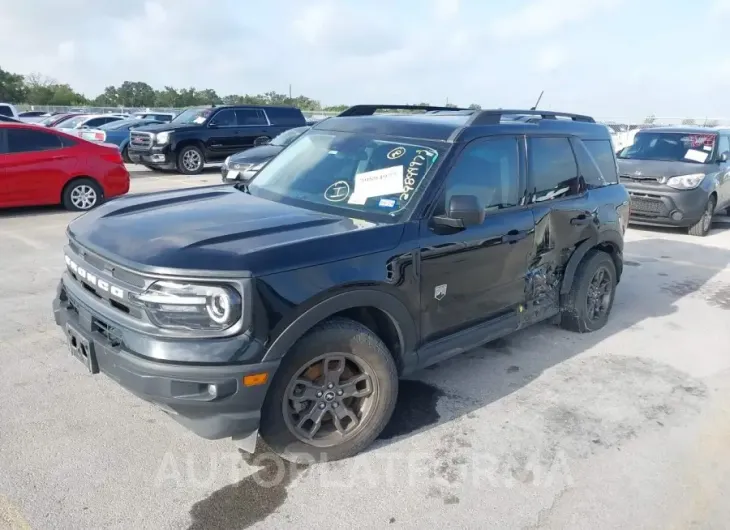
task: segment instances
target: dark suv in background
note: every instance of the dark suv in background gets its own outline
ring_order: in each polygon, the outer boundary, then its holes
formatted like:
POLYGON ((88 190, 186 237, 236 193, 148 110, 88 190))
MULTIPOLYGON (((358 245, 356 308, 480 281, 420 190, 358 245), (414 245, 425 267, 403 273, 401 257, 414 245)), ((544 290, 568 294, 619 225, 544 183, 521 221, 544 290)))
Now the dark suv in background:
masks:
POLYGON ((245 450, 253 451, 258 431, 272 449, 290 460, 305 452, 317 459, 337 459, 356 454, 377 438, 391 417, 398 395, 398 378, 538 322, 554 318, 566 329, 588 333, 606 325, 623 268, 623 240, 628 221, 628 193, 618 182, 616 162, 608 129, 586 116, 541 111, 459 110, 425 107, 358 105, 311 128, 265 165, 251 183, 172 191, 118 199, 72 221, 68 228, 64 271, 54 303, 55 318, 66 334, 72 352, 91 373, 103 372, 139 396, 156 404, 194 432, 206 438, 234 437, 245 450), (373 115, 380 108, 427 111, 420 114, 373 115))
POLYGON ((628 190, 631 198, 630 222, 637 224, 684 227, 691 235, 704 236, 710 231, 713 213, 730 209, 730 130, 701 127, 657 127, 638 132, 632 145, 621 150, 618 154, 621 181, 628 190))
POLYGON ((131 131, 128 151, 130 160, 134 163, 140 163, 154 169, 175 169, 181 173, 191 175, 200 173, 206 163, 221 163, 230 155, 267 142, 277 135, 291 128, 304 126, 306 121, 301 111, 295 107, 261 106, 221 106, 187 109, 165 124, 138 127, 131 131))

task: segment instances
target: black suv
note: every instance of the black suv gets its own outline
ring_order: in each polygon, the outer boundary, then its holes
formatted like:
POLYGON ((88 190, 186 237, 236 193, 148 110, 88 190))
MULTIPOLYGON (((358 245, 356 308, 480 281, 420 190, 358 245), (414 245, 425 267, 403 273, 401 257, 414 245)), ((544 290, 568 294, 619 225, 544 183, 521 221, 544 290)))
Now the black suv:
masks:
POLYGON ((630 222, 637 224, 684 227, 690 235, 704 236, 710 231, 713 215, 718 211, 730 211, 730 130, 701 127, 660 127, 647 129, 637 133, 633 145, 626 147, 617 154, 621 181, 628 190, 631 198, 631 209, 630 222))
POLYGON ((222 163, 228 156, 255 146, 264 144, 279 134, 291 128, 304 126, 306 121, 301 111, 295 107, 277 106, 221 106, 217 107, 191 108, 182 112, 168 123, 138 127, 130 132, 129 156, 132 163, 140 163, 154 169, 175 169, 181 173, 191 175, 201 173, 205 163, 222 163))
POLYGON ((288 459, 304 453, 319 459, 339 459, 359 452, 375 440, 391 417, 397 398, 399 377, 549 318, 576 332, 593 332, 606 324, 623 267, 623 239, 628 220, 629 197, 617 177, 617 166, 608 129, 586 116, 535 111, 478 111, 402 106, 356 106, 315 126, 283 150, 248 184, 171 191, 116 199, 74 220, 67 228, 66 265, 53 306, 56 322, 66 332, 72 353, 93 373, 103 372, 135 394, 162 407, 187 428, 206 438, 234 437, 245 450, 253 450, 258 430, 271 448, 288 459), (374 115, 381 108, 426 110, 422 113, 374 115), (525 114, 538 119, 516 120, 525 114))

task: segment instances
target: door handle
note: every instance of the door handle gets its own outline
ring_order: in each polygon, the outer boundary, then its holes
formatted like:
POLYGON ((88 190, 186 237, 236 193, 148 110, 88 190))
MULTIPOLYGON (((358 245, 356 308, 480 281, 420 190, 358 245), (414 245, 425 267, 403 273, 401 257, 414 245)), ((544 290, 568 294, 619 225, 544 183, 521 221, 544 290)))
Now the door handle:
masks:
POLYGON ((527 231, 510 230, 507 234, 502 237, 501 241, 504 243, 513 244, 523 239, 527 236, 527 231))
POLYGON ((590 222, 590 218, 584 214, 581 214, 576 217, 575 217, 570 220, 570 224, 575 226, 588 224, 590 222))

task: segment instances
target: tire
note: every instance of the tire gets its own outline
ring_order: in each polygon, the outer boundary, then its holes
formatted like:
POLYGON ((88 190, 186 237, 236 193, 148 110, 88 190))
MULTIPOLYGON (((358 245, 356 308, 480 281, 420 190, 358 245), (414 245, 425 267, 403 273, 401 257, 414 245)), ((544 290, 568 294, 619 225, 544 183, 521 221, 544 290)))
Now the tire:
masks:
MULTIPOLYGON (((332 461, 350 457, 360 452, 371 444, 383 430, 393 414, 398 392, 398 376, 394 359, 385 345, 369 328, 349 319, 335 318, 320 324, 299 340, 284 358, 273 380, 263 405, 260 432, 266 445, 287 461, 300 462, 303 456, 310 462, 332 461), (302 418, 318 412, 318 406, 325 410, 320 413, 320 425, 315 437, 336 428, 335 413, 343 414, 357 410, 349 408, 357 404, 356 398, 337 398, 334 393, 342 393, 339 385, 328 391, 323 369, 317 376, 317 370, 324 367, 326 361, 332 367, 332 360, 317 360, 328 354, 338 355, 347 361, 343 366, 348 373, 343 389, 356 377, 350 370, 357 362, 365 367, 369 375, 371 393, 359 403, 360 411, 367 410, 350 432, 343 435, 333 434, 329 440, 305 441, 294 425, 299 422, 309 425, 302 418), (297 414, 289 397, 302 390, 311 392, 312 399, 300 398, 299 403, 304 409, 297 414), (310 384, 304 387, 294 384, 294 380, 303 380, 305 373, 310 384)), ((348 391, 358 391, 355 384, 351 383, 348 391)), ((338 421, 343 427, 348 416, 338 421)))
POLYGON ((65 208, 70 211, 88 211, 103 203, 104 198, 102 189, 97 182, 89 178, 81 178, 72 181, 65 186, 62 196, 62 203, 65 208), (85 201, 83 197, 87 197, 85 201))
POLYGON ((580 333, 595 331, 604 327, 608 320, 615 296, 617 281, 616 267, 610 255, 604 252, 596 250, 590 250, 579 265, 570 290, 561 309, 561 317, 560 326, 565 329, 580 333), (590 304, 589 295, 589 288, 601 269, 607 277, 607 283, 605 287, 606 292, 601 300, 602 310, 599 315, 590 316, 589 309, 590 304), (607 301, 605 295, 609 295, 607 301))
POLYGON ((122 149, 121 154, 124 163, 127 164, 131 164, 132 162, 130 158, 129 157, 128 150, 128 146, 126 146, 122 149))
POLYGON ((716 204, 716 198, 711 194, 706 205, 705 211, 699 221, 688 229, 688 234, 693 236, 702 237, 706 236, 710 231, 712 224, 712 216, 713 216, 716 204))
POLYGON ((186 175, 196 175, 201 173, 204 168, 204 163, 205 163, 202 151, 197 146, 185 146, 178 152, 176 165, 179 172, 186 175), (193 160, 197 160, 197 163, 193 163, 193 160))

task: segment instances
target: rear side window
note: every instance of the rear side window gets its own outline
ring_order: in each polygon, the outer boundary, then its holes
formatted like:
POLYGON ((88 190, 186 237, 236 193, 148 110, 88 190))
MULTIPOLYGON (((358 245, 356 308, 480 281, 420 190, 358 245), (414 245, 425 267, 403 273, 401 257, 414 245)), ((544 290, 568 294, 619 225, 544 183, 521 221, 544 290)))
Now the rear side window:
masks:
POLYGON ((0 115, 11 117, 15 116, 14 115, 11 108, 7 105, 0 105, 0 115))
POLYGON ((30 129, 8 128, 7 134, 8 153, 16 153, 33 152, 53 150, 62 148, 63 145, 59 137, 54 134, 30 129))
POLYGON ((297 126, 306 124, 306 120, 300 110, 296 108, 278 107, 270 107, 266 109, 266 113, 271 123, 275 125, 297 126))
POLYGON ((724 153, 730 153, 730 137, 724 135, 720 135, 718 141, 718 152, 717 150, 718 155, 724 153))
POLYGON ((585 140, 583 143, 595 161, 603 176, 604 180, 608 183, 618 183, 618 170, 612 144, 609 140, 585 140))
POLYGON ((528 145, 528 168, 529 188, 532 193, 532 202, 542 202, 548 200, 557 199, 578 194, 579 190, 578 168, 569 139, 561 137, 530 137, 528 145))
POLYGON ((245 126, 268 125, 268 121, 266 115, 262 109, 237 109, 235 112, 239 126, 245 126))

